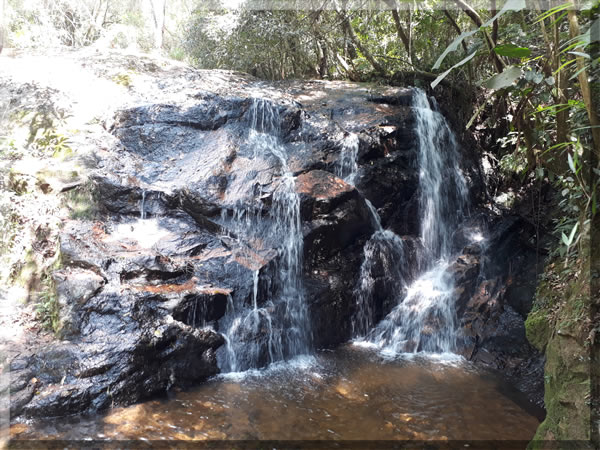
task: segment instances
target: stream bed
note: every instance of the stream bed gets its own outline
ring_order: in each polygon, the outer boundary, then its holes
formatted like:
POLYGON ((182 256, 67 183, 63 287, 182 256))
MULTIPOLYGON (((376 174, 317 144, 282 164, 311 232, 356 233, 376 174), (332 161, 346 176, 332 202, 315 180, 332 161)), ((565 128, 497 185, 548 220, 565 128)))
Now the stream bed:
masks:
POLYGON ((128 407, 116 407, 106 413, 16 424, 11 427, 11 437, 17 441, 22 439, 103 440, 334 440, 531 440, 540 421, 539 412, 520 398, 519 393, 494 374, 480 369, 454 355, 409 355, 390 358, 379 355, 372 349, 354 345, 346 345, 334 351, 321 351, 314 357, 300 357, 286 363, 275 363, 267 369, 221 375, 191 390, 173 393, 167 398, 152 400, 128 407))

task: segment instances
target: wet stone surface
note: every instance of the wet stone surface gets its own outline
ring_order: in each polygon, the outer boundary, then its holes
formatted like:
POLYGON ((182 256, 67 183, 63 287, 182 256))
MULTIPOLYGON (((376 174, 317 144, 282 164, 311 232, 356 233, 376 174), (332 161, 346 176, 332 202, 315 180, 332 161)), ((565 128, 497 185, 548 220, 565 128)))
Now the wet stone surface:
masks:
MULTIPOLYGON (((12 417, 48 417, 108 409, 197 384, 220 372, 217 354, 224 351, 223 321, 230 313, 229 304, 268 308, 268 293, 284 289, 271 283, 273 271, 281 264, 282 241, 274 238, 272 209, 290 173, 298 196, 303 243, 300 275, 306 300, 314 350, 334 347, 352 338, 352 320, 357 308, 354 295, 362 261, 363 246, 375 230, 367 199, 377 208, 383 227, 395 231, 406 244, 404 271, 408 277, 418 264, 419 234, 414 116, 410 106, 411 89, 338 82, 306 82, 264 83, 243 74, 221 71, 196 71, 181 65, 119 55, 85 55, 83 67, 76 54, 70 57, 87 76, 104 82, 128 64, 154 64, 154 69, 133 80, 132 86, 108 103, 101 120, 95 120, 85 145, 93 147, 94 163, 88 175, 99 213, 92 218, 64 221, 60 235, 61 268, 54 274, 60 306, 59 339, 9 351, 12 417), (278 114, 277 140, 286 155, 287 172, 282 169, 281 158, 249 139, 251 131, 263 131, 251 114, 254 98, 264 99, 278 114), (345 141, 351 132, 357 136, 357 171, 354 186, 335 176, 345 141)), ((510 270, 515 284, 531 258, 531 250, 524 244, 531 234, 526 224, 473 205, 482 218, 475 225, 491 231, 486 247, 477 252, 457 240, 458 258, 452 268, 456 283, 460 326, 465 332, 465 357, 518 378, 532 373, 540 355, 527 344, 521 330, 528 299, 506 288, 510 270), (494 257, 494 264, 480 262, 494 257)), ((390 411, 390 436, 420 436, 420 429, 406 435, 396 424, 404 412, 390 411)), ((383 317, 401 298, 380 300, 378 315, 383 317)), ((209 438, 238 436, 231 431, 210 429, 209 438)), ((276 436, 268 431, 241 427, 250 436, 276 436)), ((391 283, 382 267, 377 277, 383 291, 391 283)), ((483 180, 470 177, 468 189, 481 192, 483 180)), ((539 385, 523 389, 533 398, 541 398, 539 385)), ((226 381, 220 385, 225 393, 242 387, 226 381)), ((461 148, 466 161, 474 161, 473 150, 461 148)), ((474 167, 463 167, 464 172, 477 173, 474 167)), ((385 433, 386 421, 376 429, 385 433)))

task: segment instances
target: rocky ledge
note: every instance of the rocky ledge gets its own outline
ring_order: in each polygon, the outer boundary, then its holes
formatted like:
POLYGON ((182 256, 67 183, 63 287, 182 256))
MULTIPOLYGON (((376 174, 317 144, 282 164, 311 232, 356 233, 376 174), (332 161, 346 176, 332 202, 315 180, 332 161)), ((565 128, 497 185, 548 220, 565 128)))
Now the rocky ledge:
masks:
MULTIPOLYGON (((216 355, 224 341, 218 326, 231 301, 252 302, 254 272, 260 273, 259 289, 265 289, 272 266, 279 256, 277 243, 244 234, 239 211, 266 218, 282 174, 273 155, 249 146, 250 111, 257 97, 276 106, 280 118, 279 131, 299 198, 304 243, 303 274, 315 347, 332 347, 351 338, 351 320, 356 308, 353 295, 360 268, 364 243, 375 230, 366 200, 371 201, 385 226, 403 237, 407 245, 418 245, 416 152, 410 89, 337 82, 307 82, 263 83, 247 75, 220 71, 198 71, 173 63, 117 54, 70 55, 67 62, 88 79, 106 82, 133 65, 128 86, 119 86, 121 95, 107 104, 100 121, 91 117, 86 138, 79 142, 88 149, 87 158, 92 161, 87 183, 75 189, 88 189, 94 200, 94 216, 64 222, 60 235, 60 268, 53 273, 60 310, 58 340, 30 348, 8 350, 12 416, 45 417, 95 410, 128 403, 178 387, 193 385, 219 372, 216 355), (356 188, 336 176, 345 139, 351 134, 358 139, 356 188)), ((523 320, 530 307, 533 275, 524 270, 531 262, 530 238, 534 233, 521 220, 479 208, 470 225, 493 231, 484 247, 457 243, 457 251, 465 247, 454 265, 459 315, 465 334, 464 356, 521 380, 534 380, 519 386, 533 398, 540 398, 540 356, 525 339, 523 320)), ((475 203, 484 189, 478 165, 463 167, 475 203)), ((378 307, 379 318, 394 306, 384 298, 378 307)), ((465 162, 478 159, 465 148, 465 162)), ((404 263, 408 268, 417 264, 411 255, 404 263)))

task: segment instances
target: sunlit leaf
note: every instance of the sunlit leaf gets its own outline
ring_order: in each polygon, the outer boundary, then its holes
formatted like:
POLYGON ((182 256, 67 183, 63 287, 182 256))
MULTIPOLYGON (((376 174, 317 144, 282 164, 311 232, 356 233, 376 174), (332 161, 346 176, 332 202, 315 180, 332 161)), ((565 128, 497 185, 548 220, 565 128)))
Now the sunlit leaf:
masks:
POLYGON ((516 66, 509 66, 501 73, 493 76, 484 82, 483 85, 488 88, 496 90, 508 87, 512 85, 521 75, 522 72, 520 68, 516 66))
POLYGON ((571 170, 571 171, 575 173, 576 171, 572 156, 571 155, 569 152, 568 157, 568 164, 571 170))
POLYGON ((566 244, 570 246, 573 242, 573 240, 579 224, 579 222, 576 222, 569 236, 568 241, 570 243, 566 244))
POLYGON ((438 69, 445 58, 448 54, 458 49, 459 46, 464 39, 473 35, 482 29, 491 25, 496 20, 507 12, 510 11, 520 11, 526 8, 526 4, 525 0, 507 0, 499 12, 487 21, 479 28, 466 32, 464 32, 453 41, 444 51, 437 60, 432 68, 434 70, 438 69))
POLYGON ((467 32, 464 32, 455 39, 444 51, 437 60, 431 70, 438 70, 446 56, 450 53, 458 49, 461 43, 464 39, 473 35, 480 29, 475 29, 467 32))
POLYGON ((520 47, 514 44, 505 44, 503 45, 499 45, 494 48, 495 53, 501 56, 516 58, 525 58, 530 56, 531 52, 530 48, 524 47, 520 47))
POLYGON ((591 59, 591 56, 587 53, 576 51, 570 51, 569 54, 573 54, 574 55, 583 57, 589 59, 591 59))
POLYGON ((454 69, 460 66, 461 66, 469 61, 474 57, 477 52, 475 51, 456 64, 446 71, 441 74, 431 83, 431 87, 434 88, 454 69))

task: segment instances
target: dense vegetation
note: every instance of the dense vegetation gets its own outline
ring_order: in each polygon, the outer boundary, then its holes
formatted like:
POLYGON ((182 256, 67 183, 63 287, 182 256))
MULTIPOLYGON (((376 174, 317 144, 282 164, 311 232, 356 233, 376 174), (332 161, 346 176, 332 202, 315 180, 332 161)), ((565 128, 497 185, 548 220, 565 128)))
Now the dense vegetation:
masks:
MULTIPOLYGON (((490 176, 512 202, 523 198, 523 192, 538 192, 531 217, 537 228, 544 225, 541 191, 549 185, 555 193, 550 208, 548 263, 527 330, 542 350, 546 346, 551 323, 566 321, 584 324, 581 339, 593 346, 600 322, 594 320, 597 308, 586 293, 597 292, 597 271, 591 253, 597 228, 600 143, 600 122, 596 99, 600 97, 600 77, 598 1, 585 4, 516 0, 501 3, 493 0, 479 9, 459 0, 447 2, 437 9, 423 8, 417 3, 394 0, 382 0, 375 9, 348 9, 346 0, 306 2, 305 9, 257 10, 240 5, 194 0, 131 0, 117 3, 110 0, 76 0, 44 1, 4 0, 4 48, 32 50, 47 46, 76 48, 90 46, 156 51, 177 59, 185 59, 200 68, 239 70, 267 80, 298 78, 338 79, 398 84, 409 81, 434 90, 445 88, 466 91, 474 101, 458 106, 468 111, 465 127, 475 135, 491 166, 490 176), (567 288, 572 295, 551 295, 567 288)), ((11 151, 8 139, 3 140, 0 149, 3 155, 11 151)), ((3 242, 12 239, 7 231, 3 231, 3 242)), ((6 214, 1 220, 7 223, 15 218, 6 214)))

